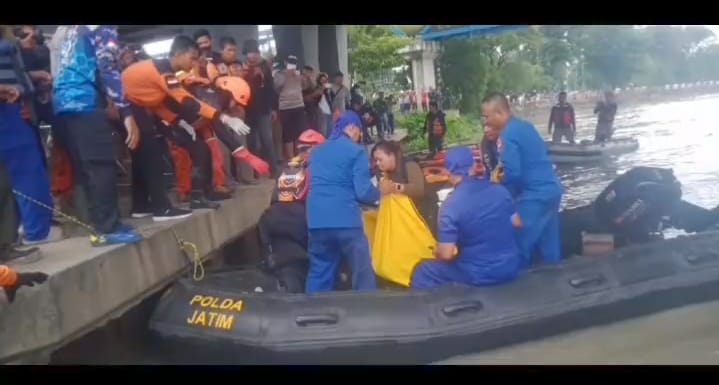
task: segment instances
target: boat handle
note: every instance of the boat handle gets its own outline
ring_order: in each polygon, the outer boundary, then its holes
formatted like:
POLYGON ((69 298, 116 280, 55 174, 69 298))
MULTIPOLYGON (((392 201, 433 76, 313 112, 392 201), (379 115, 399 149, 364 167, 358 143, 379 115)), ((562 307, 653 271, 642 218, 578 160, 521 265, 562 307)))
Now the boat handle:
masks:
POLYGON ((447 316, 454 316, 464 312, 471 311, 476 312, 482 310, 483 306, 480 301, 468 301, 445 306, 442 308, 442 312, 447 316))
POLYGON ((299 326, 324 325, 330 325, 338 323, 338 317, 333 314, 321 314, 319 315, 305 315, 296 317, 296 324, 299 326))
POLYGON ((569 280, 570 285, 576 288, 582 288, 590 286, 595 286, 600 285, 606 282, 606 278, 601 274, 597 274, 592 276, 580 278, 577 278, 569 280))

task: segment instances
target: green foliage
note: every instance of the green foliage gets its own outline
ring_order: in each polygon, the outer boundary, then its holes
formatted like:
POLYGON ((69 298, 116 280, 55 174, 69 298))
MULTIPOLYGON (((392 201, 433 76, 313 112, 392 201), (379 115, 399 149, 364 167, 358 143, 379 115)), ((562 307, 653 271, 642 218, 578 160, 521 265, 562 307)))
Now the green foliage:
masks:
POLYGON ((348 26, 348 38, 349 68, 351 73, 361 76, 396 67, 407 63, 405 60, 397 51, 406 46, 413 40, 397 36, 392 32, 389 26, 365 25, 348 26))
MULTIPOLYGON (((445 140, 445 144, 477 143, 482 139, 482 126, 480 122, 465 116, 449 117, 446 120, 448 125, 445 140)), ((424 125, 427 113, 414 113, 402 116, 397 114, 396 119, 397 127, 402 128, 407 130, 409 136, 408 151, 413 152, 426 150, 428 148, 427 139, 424 133, 424 125)))
POLYGON ((652 26, 642 27, 613 25, 603 26, 554 25, 533 27, 525 31, 482 37, 446 40, 442 43, 443 51, 438 60, 444 84, 458 99, 457 104, 462 113, 479 113, 481 96, 489 91, 498 91, 508 93, 521 93, 546 90, 626 87, 630 85, 659 85, 719 79, 719 50, 713 32, 704 26, 652 26))

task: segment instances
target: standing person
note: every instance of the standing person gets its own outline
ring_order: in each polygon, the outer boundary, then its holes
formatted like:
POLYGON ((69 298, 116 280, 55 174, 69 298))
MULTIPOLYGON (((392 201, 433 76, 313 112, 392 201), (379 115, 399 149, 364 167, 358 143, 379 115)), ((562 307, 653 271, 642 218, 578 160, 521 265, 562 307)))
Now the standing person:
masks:
POLYGON ((413 113, 417 111, 417 95, 416 90, 410 90, 409 93, 410 104, 411 108, 411 112, 413 112, 413 113))
POLYGON ((517 210, 522 224, 518 231, 518 241, 525 266, 532 262, 535 251, 539 250, 545 262, 555 263, 560 261, 559 207, 563 190, 548 154, 547 145, 531 123, 521 120, 513 116, 507 98, 501 93, 493 93, 484 98, 482 105, 482 114, 487 126, 499 128, 500 132, 497 145, 502 171, 501 183, 510 191, 517 205, 517 210))
POLYGON ((614 93, 610 91, 606 91, 604 95, 604 100, 597 103, 594 112, 598 117, 598 121, 595 133, 595 143, 599 143, 611 140, 613 133, 613 125, 617 110, 614 93))
POLYGON ((379 92, 378 95, 373 104, 373 108, 375 112, 377 119, 376 125, 377 129, 377 135, 380 140, 384 138, 388 130, 387 123, 387 103, 385 99, 384 92, 379 92))
POLYGON ((363 223, 360 204, 373 204, 380 199, 380 194, 370 181, 369 159, 365 150, 359 143, 361 139, 361 117, 354 111, 345 111, 335 123, 330 138, 323 144, 313 149, 309 159, 310 189, 307 200, 307 214, 309 234, 308 247, 310 266, 306 284, 306 293, 330 291, 334 288, 338 268, 343 259, 347 259, 352 273, 353 290, 376 290, 376 281, 371 261, 368 241, 363 229, 363 223))
POLYGON ((273 175, 277 175, 278 169, 278 155, 275 150, 272 123, 278 120, 278 98, 274 88, 272 68, 269 62, 262 58, 257 41, 252 39, 244 41, 242 53, 245 57, 243 68, 243 77, 249 85, 251 90, 251 97, 246 109, 246 119, 252 130, 248 137, 248 145, 255 154, 262 154, 263 159, 270 164, 273 175))
POLYGON ((567 93, 563 91, 558 94, 558 104, 552 107, 549 119, 548 128, 548 132, 552 137, 552 143, 561 143, 562 137, 566 137, 571 144, 575 143, 576 124, 575 117, 575 113, 572 105, 567 102, 567 93), (551 131, 554 127, 554 133, 551 131))
POLYGON ((279 116, 283 134, 283 147, 285 159, 291 159, 295 156, 297 140, 304 128, 306 122, 304 102, 302 92, 302 78, 297 67, 297 58, 293 55, 289 55, 285 62, 285 68, 277 73, 274 78, 274 86, 278 94, 279 116))
POLYGON ((421 96, 421 103, 423 113, 428 111, 429 99, 429 92, 425 87, 424 89, 421 96))
POLYGON ((137 242, 142 238, 131 227, 121 224, 118 203, 117 176, 114 146, 113 129, 105 112, 107 95, 117 107, 127 133, 126 145, 132 150, 137 147, 139 139, 138 127, 131 115, 128 104, 124 97, 119 71, 119 50, 116 27, 107 25, 75 25, 66 33, 57 77, 54 81, 53 102, 56 114, 60 117, 68 131, 68 139, 71 143, 70 148, 78 162, 77 169, 73 170, 81 188, 85 189, 88 197, 90 221, 101 236, 91 238, 94 245, 137 242))
POLYGON ((492 285, 507 282, 517 277, 522 266, 520 253, 515 241, 512 220, 515 210, 511 195, 504 187, 494 184, 476 175, 472 151, 466 147, 458 147, 448 151, 444 165, 451 175, 450 182, 454 188, 453 192, 442 205, 440 209, 438 225, 437 246, 435 250, 435 260, 425 260, 417 265, 412 275, 410 287, 420 289, 430 289, 450 283, 458 283, 477 286, 492 285))
POLYGON ((445 113, 439 109, 437 103, 430 103, 430 110, 426 117, 424 126, 425 128, 425 133, 428 137, 429 153, 428 159, 432 159, 436 153, 442 151, 444 142, 444 138, 447 128, 445 116, 445 113))
POLYGON ((400 107, 402 115, 406 115, 410 110, 410 102, 409 91, 406 91, 401 94, 401 102, 400 107))
POLYGON ((351 93, 359 93, 359 84, 355 84, 354 92, 350 92, 344 84, 344 76, 342 72, 338 71, 334 76, 334 82, 331 91, 331 106, 333 113, 333 124, 348 107, 351 101, 351 93))
POLYGON ((324 89, 320 87, 317 83, 313 67, 306 65, 302 71, 302 88, 303 98, 305 105, 305 115, 307 120, 306 129, 309 129, 317 131, 319 129, 318 122, 320 113, 319 109, 319 105, 324 89))
MULTIPOLYGON (((32 82, 24 71, 20 50, 9 26, 0 26, 0 88, 0 161, 4 162, 9 172, 12 188, 47 206, 52 206, 47 170, 41 145, 36 132, 22 117, 23 104, 33 103, 34 99, 32 82)), ((15 200, 19 209, 20 219, 24 229, 23 243, 30 244, 52 241, 51 226, 52 212, 23 197, 16 196, 15 200)))
MULTIPOLYGON (((195 32, 193 36, 198 47, 200 56, 204 64, 211 63, 216 64, 221 62, 221 54, 213 50, 213 40, 211 35, 207 29, 200 29, 195 32)), ((206 65, 201 65, 201 71, 200 75, 204 77, 209 77, 207 73, 202 71, 206 71, 206 65)))
POLYGON ((393 95, 388 95, 386 99, 387 110, 386 114, 387 118, 387 127, 389 132, 390 138, 394 133, 395 129, 394 112, 394 107, 397 101, 393 95))
POLYGON ((329 81, 329 76, 325 73, 320 73, 317 78, 317 87, 322 90, 322 95, 318 105, 319 112, 318 115, 319 130, 325 137, 329 136, 332 125, 332 113, 330 100, 331 98, 330 92, 331 92, 332 85, 329 81))

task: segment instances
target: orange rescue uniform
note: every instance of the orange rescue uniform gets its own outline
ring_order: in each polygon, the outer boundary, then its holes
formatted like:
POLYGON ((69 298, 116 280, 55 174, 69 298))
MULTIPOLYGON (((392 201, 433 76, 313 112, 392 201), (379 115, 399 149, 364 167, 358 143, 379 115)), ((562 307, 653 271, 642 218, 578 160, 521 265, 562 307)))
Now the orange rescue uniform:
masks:
POLYGON ((17 285, 18 280, 18 276, 16 271, 5 265, 0 265, 0 288, 11 288, 17 285))

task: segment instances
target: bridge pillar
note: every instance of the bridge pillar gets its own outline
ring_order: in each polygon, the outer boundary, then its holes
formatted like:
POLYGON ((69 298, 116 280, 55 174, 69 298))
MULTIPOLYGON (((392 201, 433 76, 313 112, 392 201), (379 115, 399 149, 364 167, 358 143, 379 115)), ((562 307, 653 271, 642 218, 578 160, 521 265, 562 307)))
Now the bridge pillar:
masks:
POLYGON ((290 53, 298 57, 300 65, 307 64, 320 71, 327 72, 330 76, 339 70, 345 74, 345 80, 348 86, 350 82, 348 70, 348 55, 347 32, 346 26, 340 25, 275 25, 272 32, 276 42, 278 60, 283 60, 290 53))
POLYGON ((435 67, 435 61, 439 54, 440 50, 438 43, 418 40, 411 45, 399 51, 406 59, 411 61, 413 89, 417 93, 418 101, 421 101, 422 91, 436 88, 435 67))

